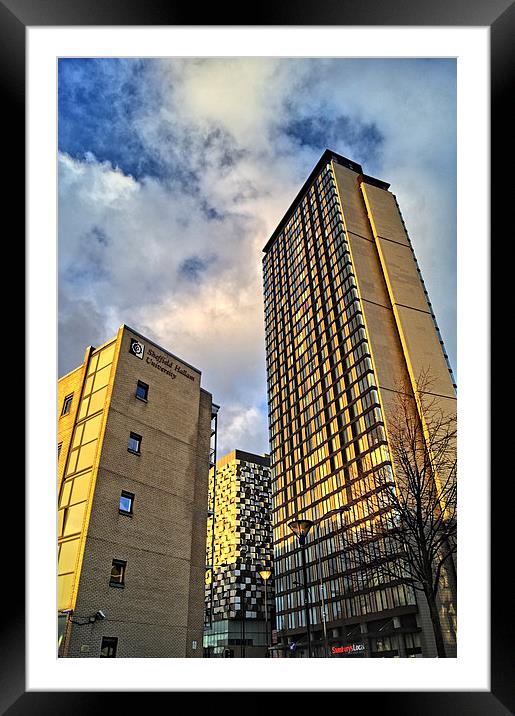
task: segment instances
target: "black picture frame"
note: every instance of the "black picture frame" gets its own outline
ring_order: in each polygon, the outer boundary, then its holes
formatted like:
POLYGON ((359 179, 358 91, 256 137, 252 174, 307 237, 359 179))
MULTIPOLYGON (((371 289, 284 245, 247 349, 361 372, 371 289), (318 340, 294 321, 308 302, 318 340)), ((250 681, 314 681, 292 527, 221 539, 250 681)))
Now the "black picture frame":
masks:
MULTIPOLYGON (((514 93, 515 41, 515 4, 506 0, 440 0, 431 2, 392 0, 363 0, 359 2, 320 0, 316 3, 266 3, 249 9, 247 16, 236 16, 227 7, 172 3, 160 0, 0 0, 0 72, 4 112, 4 167, 9 169, 9 183, 3 217, 15 216, 14 248, 21 249, 21 260, 24 265, 25 205, 25 33, 27 27, 50 26, 264 25, 435 26, 481 26, 490 28, 491 46, 491 237, 502 236, 504 231, 513 230, 507 218, 513 202, 512 182, 501 180, 503 170, 511 167, 513 155, 513 116, 508 109, 514 93), (203 23, 197 22, 200 12, 203 23)), ((513 685, 513 601, 507 585, 506 563, 512 562, 502 547, 512 543, 505 510, 501 511, 501 504, 506 505, 505 484, 491 480, 491 690, 487 692, 352 692, 341 694, 340 706, 361 713, 372 712, 417 715, 505 716, 514 712, 515 704, 513 685)), ((15 716, 31 714, 100 713, 119 705, 121 693, 25 691, 25 589, 21 566, 24 562, 24 545, 20 535, 12 539, 12 526, 4 519, 4 569, 7 604, 3 611, 2 644, 0 659, 0 713, 15 716)), ((25 499, 24 484, 19 470, 6 472, 4 487, 9 505, 17 505, 20 513, 25 499)), ((154 694, 130 692, 131 705, 137 706, 154 694)), ((26 345, 19 319, 11 327, 14 339, 26 345)), ((25 313, 25 302, 17 292, 17 306, 25 313)), ((174 697, 174 692, 165 692, 164 697, 174 697)), ((20 520, 15 525, 21 533, 20 520)), ((496 356, 491 352, 492 366, 496 356)))

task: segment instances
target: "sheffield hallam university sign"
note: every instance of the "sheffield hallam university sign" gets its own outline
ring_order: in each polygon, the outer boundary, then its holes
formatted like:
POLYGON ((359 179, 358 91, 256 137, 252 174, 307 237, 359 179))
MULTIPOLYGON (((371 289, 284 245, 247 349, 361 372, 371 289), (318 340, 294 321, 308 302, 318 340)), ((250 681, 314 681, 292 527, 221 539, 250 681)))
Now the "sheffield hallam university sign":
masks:
MULTIPOLYGON (((155 368, 175 379, 178 373, 194 383, 195 376, 183 367, 164 355, 156 352, 150 347, 147 352, 146 362, 155 368)), ((145 345, 136 339, 130 338, 129 352, 142 360, 145 352, 145 345)))

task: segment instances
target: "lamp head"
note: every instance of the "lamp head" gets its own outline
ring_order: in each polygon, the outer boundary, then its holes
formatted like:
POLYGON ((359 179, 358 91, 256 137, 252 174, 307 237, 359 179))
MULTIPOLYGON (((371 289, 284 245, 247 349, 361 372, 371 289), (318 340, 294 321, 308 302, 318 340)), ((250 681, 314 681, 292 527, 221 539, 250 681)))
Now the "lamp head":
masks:
POLYGON ((299 539, 301 544, 304 544, 306 537, 310 530, 313 525, 313 521, 309 520, 294 520, 288 524, 289 527, 299 539))

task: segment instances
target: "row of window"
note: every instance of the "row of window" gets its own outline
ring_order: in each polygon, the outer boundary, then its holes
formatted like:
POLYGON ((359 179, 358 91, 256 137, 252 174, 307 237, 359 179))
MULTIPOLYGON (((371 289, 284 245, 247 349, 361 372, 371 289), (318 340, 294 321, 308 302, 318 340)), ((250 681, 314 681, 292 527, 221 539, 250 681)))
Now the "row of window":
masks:
MULTIPOLYGON (((342 231, 341 235, 335 236, 332 242, 328 245, 314 245, 308 237, 306 249, 317 253, 316 260, 309 263, 309 270, 305 269, 298 277, 289 276, 291 286, 295 286, 295 293, 291 292, 290 301, 274 301, 273 293, 264 314, 266 326, 269 326, 273 317, 286 323, 294 324, 311 311, 322 309, 327 313, 327 307, 336 308, 339 302, 336 300, 355 286, 355 281, 352 275, 352 262, 346 239, 346 234, 342 231), (306 300, 305 296, 309 285, 311 285, 311 293, 317 293, 318 302, 311 303, 306 300), (326 309, 322 305, 321 297, 325 298, 326 309)), ((289 286, 282 286, 283 293, 289 290, 289 286)))
MULTIPOLYGON (((110 586, 121 587, 125 586, 125 575, 127 562, 122 560, 113 559, 110 580, 110 586)), ((134 503, 135 495, 127 491, 122 491, 119 503, 119 512, 122 514, 132 515, 134 503)), ((128 451, 137 455, 141 454, 141 448, 142 436, 130 431, 128 442, 128 451)), ((138 399, 148 401, 149 388, 148 384, 138 380, 135 394, 138 399)), ((110 655, 115 657, 115 653, 110 655)))
MULTIPOLYGON (((330 621, 353 618, 415 604, 415 598, 411 589, 404 585, 397 585, 376 590, 368 593, 350 597, 337 594, 338 598, 325 604, 325 617, 330 621)), ((293 598, 288 601, 289 597, 294 595, 284 595, 284 597, 276 597, 276 603, 286 607, 285 612, 277 614, 277 630, 305 628, 305 608, 302 596, 297 601, 297 607, 285 606, 294 603, 293 598)), ((310 619, 312 627, 323 624, 322 608, 320 604, 310 608, 310 619)))
MULTIPOLYGON (((315 276, 318 274, 322 284, 333 277, 332 263, 344 265, 345 261, 344 255, 341 251, 338 255, 336 253, 345 237, 345 232, 341 218, 335 218, 326 227, 324 232, 313 232, 307 226, 304 234, 301 261, 296 265, 290 266, 282 260, 274 261, 273 257, 267 260, 270 271, 270 277, 265 279, 264 284, 265 306, 265 318, 269 317, 271 310, 280 306, 285 295, 285 291, 289 290, 289 284, 294 285, 291 304, 295 313, 302 301, 300 298, 306 285, 306 280, 310 279, 318 283, 315 276), (315 247, 318 251, 322 250, 320 257, 320 268, 314 272, 314 264, 308 260, 315 247)), ((279 241, 288 241, 287 237, 279 237, 279 241)))
POLYGON ((309 207, 307 194, 291 219, 295 226, 291 228, 285 227, 282 233, 285 242, 276 241, 269 252, 264 258, 264 275, 265 283, 269 283, 272 273, 268 259, 270 258, 272 264, 278 264, 294 266, 302 253, 301 238, 303 232, 314 234, 317 238, 323 234, 322 229, 327 233, 331 226, 340 219, 340 214, 336 194, 336 186, 334 181, 328 181, 322 190, 322 184, 318 180, 318 203, 314 183, 310 190, 309 207))
MULTIPOLYGON (((111 587, 122 588, 125 586, 125 579, 127 564, 126 560, 113 559, 109 584, 111 587)), ((101 647, 100 657, 116 658, 118 641, 118 637, 103 637, 101 647)), ((135 495, 127 491, 122 491, 119 503, 119 510, 120 514, 132 515, 133 511, 135 495)), ((131 431, 128 442, 128 451, 139 455, 141 451, 141 445, 142 437, 131 431)), ((148 401, 149 386, 138 379, 136 391, 136 397, 141 400, 148 401)))
MULTIPOLYGON (((298 293, 303 285, 300 277, 305 280, 306 275, 311 271, 312 278, 318 285, 320 278, 324 279, 332 273, 332 264, 343 258, 345 251, 345 235, 340 217, 325 228, 325 242, 321 231, 314 231, 306 224, 303 231, 299 233, 299 249, 302 255, 302 259, 298 267, 299 271, 291 270, 279 256, 272 250, 271 255, 265 266, 265 316, 268 317, 275 302, 276 309, 280 305, 277 300, 279 292, 295 283, 295 288, 298 293), (312 253, 316 245, 319 259, 316 267, 308 258, 312 253), (344 251, 337 252, 344 245, 344 251)), ((288 237, 282 235, 283 241, 278 242, 280 251, 284 244, 289 245, 288 237)), ((335 206, 335 219, 337 211, 335 206)), ((316 220, 320 222, 320 216, 316 220)))
MULTIPOLYGON (((125 584, 125 578, 127 563, 125 560, 113 559, 112 563, 109 586, 117 588, 124 588, 125 584)), ((101 642, 100 657, 105 658, 115 658, 117 653, 118 637, 103 637, 101 642)), ((120 512, 124 512, 131 513, 134 494, 123 492, 120 499, 120 512)))
MULTIPOLYGON (((272 394, 272 390, 278 382, 282 386, 290 380, 293 372, 298 373, 300 378, 306 378, 314 370, 323 364, 327 372, 329 364, 325 365, 328 360, 332 365, 337 365, 341 362, 347 364, 352 361, 353 354, 360 345, 367 340, 364 330, 363 321, 358 319, 362 312, 356 299, 353 296, 352 305, 348 303, 345 312, 342 308, 330 309, 330 318, 326 321, 322 311, 317 312, 316 323, 312 317, 310 321, 311 328, 305 335, 305 341, 295 342, 301 352, 293 351, 291 347, 292 339, 287 335, 286 350, 279 354, 276 347, 270 352, 267 362, 267 382, 272 394)), ((277 331, 281 330, 280 325, 276 323, 277 331)), ((362 351, 357 352, 362 356, 362 351)))

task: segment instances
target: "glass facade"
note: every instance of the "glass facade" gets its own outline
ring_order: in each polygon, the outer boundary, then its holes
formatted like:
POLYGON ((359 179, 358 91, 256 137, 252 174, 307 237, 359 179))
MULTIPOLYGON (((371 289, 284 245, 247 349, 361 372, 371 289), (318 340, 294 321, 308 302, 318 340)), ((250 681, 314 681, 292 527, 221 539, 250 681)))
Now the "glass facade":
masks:
POLYGON ((306 551, 310 617, 314 628, 416 603, 413 595, 403 585, 381 583, 374 567, 374 551, 371 546, 370 563, 365 565, 352 548, 352 541, 359 538, 360 525, 370 520, 386 520, 378 494, 392 473, 384 422, 366 329, 332 163, 328 160, 298 200, 268 246, 263 260, 267 369, 272 478, 272 507, 274 538, 277 629, 285 633, 306 629, 299 544, 287 524, 294 519, 307 519, 317 523, 307 540, 306 551), (339 514, 326 515, 347 505, 344 517, 339 514))

